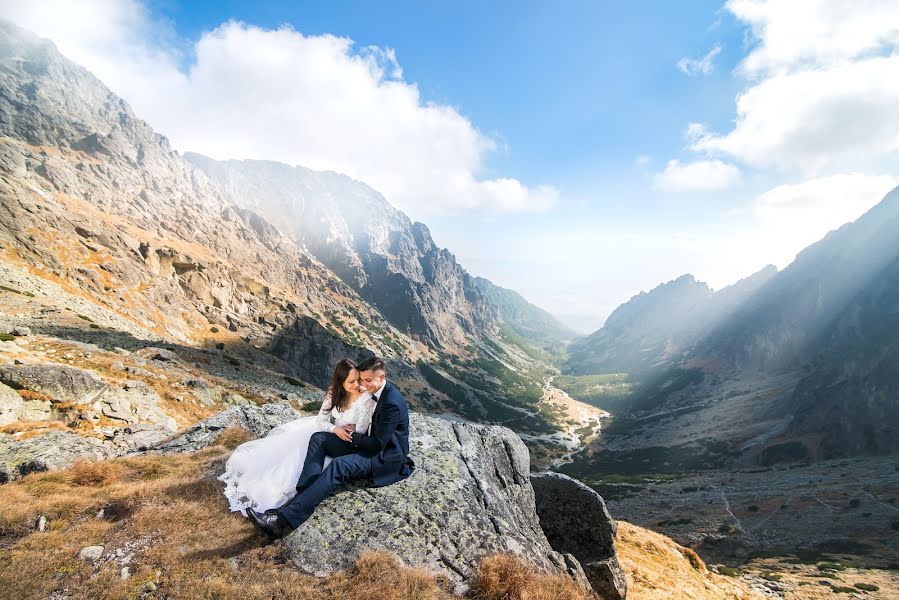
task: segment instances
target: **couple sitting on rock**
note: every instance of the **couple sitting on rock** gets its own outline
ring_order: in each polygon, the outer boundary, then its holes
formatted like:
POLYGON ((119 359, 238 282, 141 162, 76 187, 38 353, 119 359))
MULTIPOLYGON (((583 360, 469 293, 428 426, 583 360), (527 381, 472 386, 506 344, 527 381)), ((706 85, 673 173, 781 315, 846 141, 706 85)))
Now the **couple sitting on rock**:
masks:
POLYGON ((321 502, 333 493, 339 484, 369 479, 375 486, 388 485, 408 477, 415 466, 409 455, 409 419, 407 402, 399 390, 387 381, 384 361, 374 356, 359 365, 348 359, 339 360, 318 416, 300 418, 273 429, 266 437, 243 444, 237 448, 227 462, 225 473, 218 478, 226 483, 225 494, 233 511, 243 511, 259 529, 274 538, 283 537, 306 521, 321 502))

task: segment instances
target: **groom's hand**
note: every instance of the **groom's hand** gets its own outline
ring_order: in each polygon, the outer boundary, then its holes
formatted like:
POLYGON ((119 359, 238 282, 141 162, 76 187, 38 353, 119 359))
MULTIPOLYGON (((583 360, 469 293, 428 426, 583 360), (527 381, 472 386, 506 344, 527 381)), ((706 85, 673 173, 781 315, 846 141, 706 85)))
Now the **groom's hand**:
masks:
POLYGON ((342 440, 348 442, 352 441, 350 429, 349 431, 346 426, 343 427, 340 427, 335 429, 334 433, 342 440))

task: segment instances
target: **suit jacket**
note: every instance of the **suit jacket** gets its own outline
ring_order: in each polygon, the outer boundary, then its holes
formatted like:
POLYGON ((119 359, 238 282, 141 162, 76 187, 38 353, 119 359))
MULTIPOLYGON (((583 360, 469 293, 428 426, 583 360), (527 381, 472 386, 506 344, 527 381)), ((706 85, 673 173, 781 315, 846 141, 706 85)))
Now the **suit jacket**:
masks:
POLYGON ((372 418, 371 431, 370 435, 357 431, 352 433, 352 443, 359 448, 359 455, 372 458, 373 482, 375 486, 384 486, 401 480, 409 476, 414 468, 414 462, 409 456, 409 419, 407 402, 399 390, 388 381, 382 391, 372 418))

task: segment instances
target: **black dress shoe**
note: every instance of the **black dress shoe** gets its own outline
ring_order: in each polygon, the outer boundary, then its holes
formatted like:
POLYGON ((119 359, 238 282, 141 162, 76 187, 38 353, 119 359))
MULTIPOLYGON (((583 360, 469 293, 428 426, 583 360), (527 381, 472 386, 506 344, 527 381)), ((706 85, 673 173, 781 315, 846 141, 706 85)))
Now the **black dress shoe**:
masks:
POLYGON ((277 512, 271 514, 267 513, 258 513, 251 508, 247 508, 247 515, 253 524, 271 538, 274 539, 282 538, 291 532, 292 528, 285 518, 277 512))

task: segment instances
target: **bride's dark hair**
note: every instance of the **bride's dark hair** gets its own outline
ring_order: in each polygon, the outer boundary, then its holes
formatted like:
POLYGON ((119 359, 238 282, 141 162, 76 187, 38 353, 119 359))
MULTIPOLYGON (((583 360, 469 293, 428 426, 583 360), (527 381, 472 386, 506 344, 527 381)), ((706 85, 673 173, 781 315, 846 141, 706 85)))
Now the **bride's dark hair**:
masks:
POLYGON ((344 410, 349 398, 347 393, 343 386, 344 383, 351 371, 357 367, 356 363, 350 359, 344 357, 336 365, 331 380, 329 391, 331 395, 332 407, 337 407, 340 411, 344 410))

